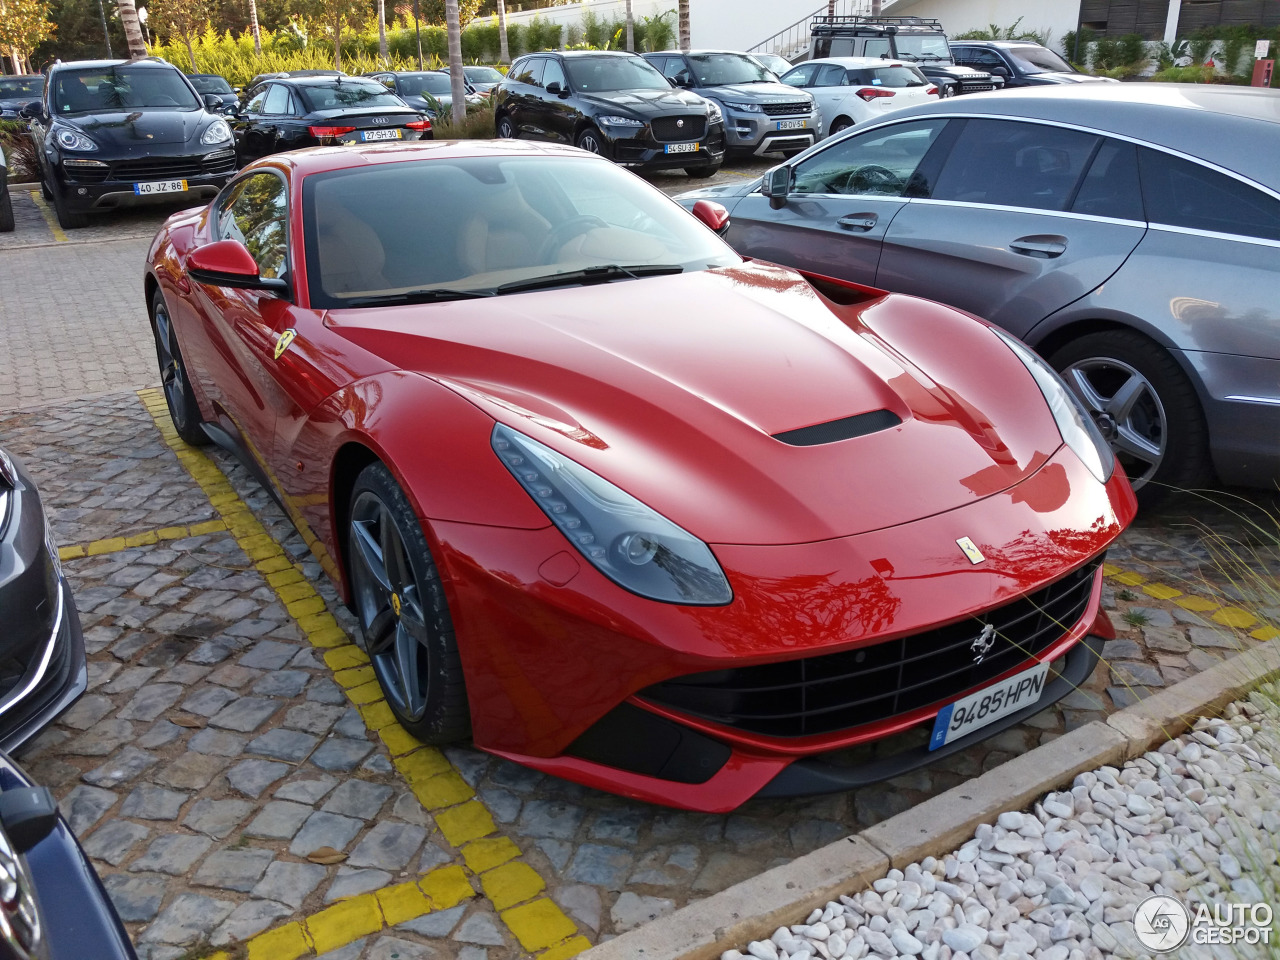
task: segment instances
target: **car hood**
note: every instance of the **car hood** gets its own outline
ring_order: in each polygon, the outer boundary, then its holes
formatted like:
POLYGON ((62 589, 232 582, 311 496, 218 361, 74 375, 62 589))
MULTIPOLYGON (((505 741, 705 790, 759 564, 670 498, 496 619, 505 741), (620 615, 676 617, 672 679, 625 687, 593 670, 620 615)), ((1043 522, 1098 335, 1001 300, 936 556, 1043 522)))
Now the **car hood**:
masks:
POLYGON ((988 72, 956 64, 936 61, 916 61, 906 60, 911 64, 919 68, 926 76, 939 75, 960 79, 968 79, 987 78, 991 76, 988 72))
POLYGON ((792 103, 802 100, 808 101, 812 99, 809 94, 785 84, 773 82, 774 83, 753 83, 729 84, 696 88, 699 94, 755 103, 792 103))
POLYGON ((80 130, 101 146, 115 146, 134 147, 151 144, 169 144, 184 143, 194 138, 212 119, 212 115, 202 108, 190 110, 157 110, 151 109, 127 111, 97 112, 91 114, 54 117, 58 123, 80 130))
POLYGON ((1057 72, 1045 72, 1028 75, 1028 79, 1046 83, 1058 83, 1062 84, 1077 83, 1111 82, 1112 78, 1073 73, 1057 72))
POLYGON ((737 267, 443 304, 336 311, 329 320, 348 340, 407 370, 418 372, 451 388, 494 417, 597 472, 707 542, 761 544, 810 542, 885 528, 961 506, 1008 488, 1038 470, 1062 443, 1052 416, 1026 369, 985 325, 940 304, 864 288, 845 290, 844 307, 821 295, 796 272, 768 264, 748 263, 737 267), (868 413, 897 424, 863 436, 812 446, 796 446, 773 435, 868 413))
POLYGON ((672 88, 667 90, 652 90, 646 89, 611 91, 608 95, 590 94, 581 94, 580 98, 584 101, 606 109, 623 108, 644 118, 659 116, 682 110, 701 112, 706 109, 706 101, 698 95, 685 91, 672 88))

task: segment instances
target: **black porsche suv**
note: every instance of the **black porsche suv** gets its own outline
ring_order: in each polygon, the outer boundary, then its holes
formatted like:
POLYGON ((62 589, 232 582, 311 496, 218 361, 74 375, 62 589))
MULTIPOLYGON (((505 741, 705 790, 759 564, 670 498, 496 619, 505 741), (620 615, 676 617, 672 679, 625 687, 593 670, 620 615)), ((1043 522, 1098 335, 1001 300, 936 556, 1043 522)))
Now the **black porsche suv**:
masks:
POLYGON ((219 109, 220 97, 202 97, 178 68, 157 58, 56 63, 50 68, 42 100, 23 107, 36 148, 43 193, 53 203, 60 226, 66 229, 86 226, 90 212, 130 205, 171 202, 188 203, 213 197, 234 172, 236 159, 231 129, 225 120, 210 111, 219 109))
POLYGON ((657 70, 639 55, 623 52, 573 51, 539 53, 519 58, 493 92, 497 136, 507 138, 520 137, 566 143, 603 155, 623 165, 651 168, 683 168, 691 177, 709 177, 719 170, 725 155, 724 117, 716 104, 688 91, 677 89, 657 70))

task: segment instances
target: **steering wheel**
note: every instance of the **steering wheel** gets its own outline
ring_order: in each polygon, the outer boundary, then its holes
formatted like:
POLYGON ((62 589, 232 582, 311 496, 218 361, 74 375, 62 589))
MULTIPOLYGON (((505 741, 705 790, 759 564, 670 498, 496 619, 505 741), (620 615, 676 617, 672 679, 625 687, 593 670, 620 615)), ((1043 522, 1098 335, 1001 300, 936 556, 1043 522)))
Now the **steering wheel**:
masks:
POLYGON ((574 237, 598 228, 608 228, 609 224, 597 216, 591 215, 577 215, 561 222, 554 227, 540 246, 537 257, 538 262, 544 264, 553 262, 551 259, 565 243, 574 237))
POLYGON ((857 168, 849 173, 845 181, 843 193, 855 193, 864 191, 883 192, 885 187, 900 188, 902 184, 901 179, 889 169, 875 164, 868 164, 857 168))

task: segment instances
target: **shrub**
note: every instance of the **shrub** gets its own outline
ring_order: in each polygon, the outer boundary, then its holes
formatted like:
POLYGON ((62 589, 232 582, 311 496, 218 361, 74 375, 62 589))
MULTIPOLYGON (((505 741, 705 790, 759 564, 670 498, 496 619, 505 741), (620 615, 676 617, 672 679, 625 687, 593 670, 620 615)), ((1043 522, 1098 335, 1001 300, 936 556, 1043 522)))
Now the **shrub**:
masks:
POLYGON ((463 123, 460 127, 455 127, 450 114, 442 114, 433 125, 433 136, 438 140, 473 139, 494 139, 496 135, 495 115, 492 103, 487 103, 469 106, 463 123))
POLYGON ((37 179, 38 172, 35 146, 28 132, 25 121, 0 121, 0 144, 3 148, 8 166, 8 177, 11 182, 23 182, 37 179))

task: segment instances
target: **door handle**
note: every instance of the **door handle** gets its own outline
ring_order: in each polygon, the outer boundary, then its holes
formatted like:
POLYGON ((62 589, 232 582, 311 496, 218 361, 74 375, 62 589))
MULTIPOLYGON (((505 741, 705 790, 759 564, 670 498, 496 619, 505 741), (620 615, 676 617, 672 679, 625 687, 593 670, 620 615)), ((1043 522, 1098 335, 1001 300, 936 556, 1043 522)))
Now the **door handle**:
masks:
POLYGON ((1036 235, 1018 238, 1009 244, 1009 249, 1016 253, 1040 259, 1051 259, 1062 255, 1067 250, 1067 238, 1053 235, 1036 235))
POLYGON ((842 229, 864 231, 874 228, 878 220, 878 215, 872 212, 861 212, 847 215, 839 218, 836 222, 842 229))

